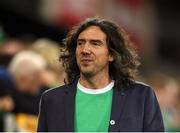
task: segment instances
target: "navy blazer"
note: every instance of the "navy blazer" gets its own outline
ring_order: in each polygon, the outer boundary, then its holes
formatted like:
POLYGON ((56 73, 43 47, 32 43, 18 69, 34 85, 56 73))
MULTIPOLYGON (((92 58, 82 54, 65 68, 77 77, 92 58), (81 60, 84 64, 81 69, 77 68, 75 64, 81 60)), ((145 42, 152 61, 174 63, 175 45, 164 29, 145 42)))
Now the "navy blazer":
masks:
MULTIPOLYGON (((163 122, 161 113, 160 108, 155 95, 153 91, 149 86, 142 83, 136 82, 132 88, 124 91, 118 91, 117 89, 113 89, 112 107, 110 120, 114 120, 110 122, 108 132, 118 132, 125 131, 132 132, 130 131, 143 132, 141 131, 159 132, 157 131, 163 132, 164 130, 163 122)), ((66 132, 66 131, 70 132, 74 132, 74 122, 75 102, 75 98, 77 85, 77 81, 71 85, 67 87, 66 85, 49 90, 44 93, 41 98, 38 125, 37 131, 40 132, 66 132)))

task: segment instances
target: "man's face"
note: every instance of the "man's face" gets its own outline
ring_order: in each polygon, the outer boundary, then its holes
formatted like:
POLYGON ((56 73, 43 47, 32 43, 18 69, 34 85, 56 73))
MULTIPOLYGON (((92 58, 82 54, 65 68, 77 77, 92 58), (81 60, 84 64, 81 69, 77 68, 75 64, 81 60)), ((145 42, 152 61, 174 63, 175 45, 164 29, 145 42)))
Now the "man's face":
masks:
POLYGON ((105 75, 103 74, 108 74, 109 65, 109 61, 112 61, 113 59, 111 55, 109 53, 106 41, 106 35, 99 27, 95 26, 90 26, 79 34, 77 41, 76 54, 76 58, 79 69, 80 69, 80 73, 87 76, 93 76, 98 74, 105 75))

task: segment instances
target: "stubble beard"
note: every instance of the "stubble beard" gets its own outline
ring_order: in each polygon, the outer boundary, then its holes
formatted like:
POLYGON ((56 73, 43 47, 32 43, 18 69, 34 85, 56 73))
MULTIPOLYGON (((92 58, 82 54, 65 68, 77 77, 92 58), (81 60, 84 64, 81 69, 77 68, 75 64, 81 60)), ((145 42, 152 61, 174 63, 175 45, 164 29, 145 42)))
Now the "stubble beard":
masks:
MULTIPOLYGON (((85 77, 85 78, 90 78, 93 77, 95 74, 94 74, 93 70, 83 70, 83 68, 80 67, 80 72, 83 77, 85 77)), ((86 69, 85 67, 84 69, 86 69)), ((88 68, 87 69, 88 69, 88 68)))

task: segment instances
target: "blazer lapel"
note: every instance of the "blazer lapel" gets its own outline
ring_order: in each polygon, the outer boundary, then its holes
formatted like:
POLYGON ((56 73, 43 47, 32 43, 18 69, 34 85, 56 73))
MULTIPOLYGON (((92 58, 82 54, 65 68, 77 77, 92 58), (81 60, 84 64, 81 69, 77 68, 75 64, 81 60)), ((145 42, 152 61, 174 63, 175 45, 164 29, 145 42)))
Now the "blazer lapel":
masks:
POLYGON ((110 123, 108 131, 111 132, 118 132, 120 130, 119 127, 119 120, 121 116, 123 108, 124 105, 126 100, 125 101, 126 95, 126 93, 122 91, 118 91, 117 89, 113 89, 113 93, 112 106, 110 121, 110 123))
POLYGON ((74 82, 72 85, 67 87, 66 95, 67 93, 66 102, 66 107, 65 105, 66 111, 65 109, 66 113, 66 117, 67 127, 67 131, 72 132, 74 131, 74 119, 75 103, 75 98, 77 87, 77 82, 74 82))

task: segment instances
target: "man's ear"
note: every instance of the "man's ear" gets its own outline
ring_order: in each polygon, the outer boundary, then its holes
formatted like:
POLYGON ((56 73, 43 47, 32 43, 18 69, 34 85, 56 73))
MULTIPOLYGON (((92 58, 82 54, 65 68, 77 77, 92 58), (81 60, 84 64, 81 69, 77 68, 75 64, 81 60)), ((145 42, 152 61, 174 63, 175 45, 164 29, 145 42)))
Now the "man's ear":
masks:
POLYGON ((110 62, 114 61, 114 58, 112 54, 109 55, 109 60, 110 62))

